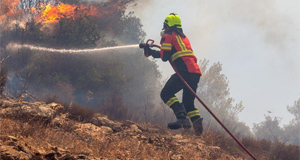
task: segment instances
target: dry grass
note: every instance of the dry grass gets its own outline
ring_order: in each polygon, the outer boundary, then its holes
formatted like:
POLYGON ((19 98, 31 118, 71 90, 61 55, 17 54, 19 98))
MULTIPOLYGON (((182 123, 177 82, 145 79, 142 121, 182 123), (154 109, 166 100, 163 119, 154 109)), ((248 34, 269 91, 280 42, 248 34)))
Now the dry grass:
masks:
MULTIPOLYGON (((274 142, 267 140, 258 140, 252 137, 240 137, 238 138, 241 142, 257 159, 272 160, 299 160, 300 158, 300 148, 299 146, 291 145, 286 145, 285 143, 281 142, 274 142)), ((203 138, 208 144, 213 145, 219 146, 226 151, 226 152, 235 157, 238 157, 249 158, 249 157, 246 153, 229 135, 224 132, 207 132, 203 134, 203 138)))
POLYGON ((35 148, 39 148, 43 151, 51 150, 51 147, 54 146, 71 151, 73 153, 79 153, 89 148, 89 145, 82 136, 73 133, 74 128, 71 129, 74 123, 70 122, 62 128, 52 128, 49 126, 42 124, 38 122, 29 124, 26 122, 19 121, 15 121, 10 119, 1 119, 1 128, 0 135, 10 135, 14 136, 18 138, 22 138, 25 142, 29 144, 35 148))
MULTIPOLYGON (((94 114, 93 110, 75 105, 71 107, 65 103, 65 110, 61 113, 68 113, 69 118, 63 125, 59 126, 52 125, 49 121, 41 119, 36 119, 32 120, 20 117, 0 118, 1 127, 0 131, 0 135, 10 135, 19 138, 40 153, 47 153, 57 147, 61 152, 65 150, 73 154, 82 154, 99 158, 118 159, 209 159, 242 159, 246 160, 251 159, 236 143, 233 139, 223 132, 205 131, 201 137, 194 136, 192 132, 185 132, 179 131, 171 132, 164 127, 160 126, 156 126, 149 124, 140 124, 146 130, 142 132, 128 132, 124 130, 107 135, 100 134, 96 136, 85 132, 78 132, 76 124, 89 121, 94 114), (175 141, 174 135, 182 135, 181 139, 175 141)), ((299 160, 299 146, 286 145, 280 142, 275 143, 265 140, 256 140, 250 137, 239 137, 242 143, 255 155, 257 159, 272 160, 282 160, 286 159, 293 160, 299 160)))
MULTIPOLYGON (((102 137, 94 137, 76 132, 74 127, 72 121, 60 128, 54 127, 49 124, 46 125, 42 122, 32 122, 30 123, 20 120, 7 119, 1 118, 1 128, 0 135, 9 135, 14 136, 22 140, 36 150, 36 152, 43 153, 47 153, 51 150, 56 147, 62 150, 66 150, 74 154, 83 154, 91 156, 108 158, 109 159, 176 159, 176 157, 182 159, 213 159, 213 157, 219 157, 224 153, 217 151, 213 154, 207 150, 206 146, 202 146, 203 148, 197 148, 196 146, 182 145, 174 142, 170 135, 165 135, 155 134, 148 132, 141 134, 130 132, 120 132, 102 137)), ((192 138, 187 140, 187 143, 191 143, 194 144, 202 142, 202 139, 192 138)), ((166 134, 166 131, 161 132, 166 134)))
POLYGON ((159 154, 161 158, 165 159, 168 157, 164 149, 157 150, 156 147, 152 147, 152 144, 146 143, 141 143, 141 141, 129 135, 123 135, 109 136, 104 139, 97 139, 87 140, 86 135, 76 134, 69 129, 59 128, 52 128, 39 123, 33 123, 29 124, 26 122, 19 121, 15 121, 10 119, 1 119, 1 128, 0 135, 11 135, 22 139, 25 143, 30 144, 33 148, 37 148, 41 152, 45 152, 50 150, 54 146, 70 151, 72 153, 91 155, 99 157, 107 157, 123 159, 127 158, 138 159, 139 157, 143 157, 143 159, 152 159, 153 152, 159 154))

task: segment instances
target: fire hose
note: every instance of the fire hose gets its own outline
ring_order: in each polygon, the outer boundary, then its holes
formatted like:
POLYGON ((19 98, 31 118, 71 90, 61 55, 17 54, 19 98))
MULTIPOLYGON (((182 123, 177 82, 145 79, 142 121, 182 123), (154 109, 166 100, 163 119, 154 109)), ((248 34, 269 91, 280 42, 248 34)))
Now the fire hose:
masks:
MULTIPOLYGON (((170 63, 172 67, 176 73, 177 75, 181 80, 184 84, 190 91, 198 100, 205 108, 225 130, 238 144, 243 150, 247 152, 249 156, 250 156, 255 160, 257 160, 256 159, 252 153, 234 136, 229 130, 219 119, 200 98, 193 90, 180 74, 174 64, 170 60, 170 63)), ((140 43, 139 46, 140 48, 151 47, 155 47, 160 49, 161 47, 158 45, 154 44, 154 40, 150 39, 145 43, 140 43)))

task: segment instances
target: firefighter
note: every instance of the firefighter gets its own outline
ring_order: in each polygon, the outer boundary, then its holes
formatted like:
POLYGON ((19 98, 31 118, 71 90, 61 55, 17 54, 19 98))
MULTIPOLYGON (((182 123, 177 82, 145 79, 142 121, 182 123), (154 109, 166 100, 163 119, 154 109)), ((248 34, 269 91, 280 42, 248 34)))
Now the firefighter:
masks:
MULTIPOLYGON (((151 56, 155 58, 160 58, 164 61, 168 61, 174 65, 177 69, 179 73, 185 80, 194 91, 195 93, 200 79, 201 73, 200 69, 197 63, 197 59, 194 54, 189 40, 183 32, 181 24, 181 19, 177 14, 171 13, 166 18, 163 24, 163 30, 161 34, 161 51, 152 50, 147 44, 144 50, 146 57, 151 56)), ((168 124, 168 128, 172 129, 187 128, 192 128, 189 119, 187 118, 188 116, 193 124, 193 126, 196 135, 201 135, 203 130, 202 123, 203 118, 200 117, 200 113, 195 107, 194 102, 195 96, 191 92, 184 84, 178 76, 177 74, 173 74, 170 78, 166 83, 161 92, 161 97, 165 104, 169 106, 173 110, 175 115, 177 119, 176 121, 168 124), (178 92, 183 89, 183 94, 182 103, 180 103, 178 99, 175 95, 178 92)))

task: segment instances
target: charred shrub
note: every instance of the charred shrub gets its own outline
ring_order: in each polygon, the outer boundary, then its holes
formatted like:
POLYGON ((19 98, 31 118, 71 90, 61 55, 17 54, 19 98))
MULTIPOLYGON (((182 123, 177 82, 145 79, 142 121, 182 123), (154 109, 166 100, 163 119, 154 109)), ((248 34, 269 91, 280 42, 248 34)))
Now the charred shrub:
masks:
POLYGON ((263 139, 263 140, 258 141, 260 142, 261 149, 268 152, 270 151, 272 144, 272 142, 268 140, 263 139))
POLYGON ((48 95, 48 97, 46 97, 44 101, 48 104, 53 102, 61 104, 63 107, 63 108, 59 113, 67 114, 68 115, 67 117, 73 120, 83 122, 90 122, 94 116, 94 115, 96 112, 96 110, 92 108, 81 106, 75 103, 71 102, 67 102, 59 99, 57 96, 53 95, 48 95))
POLYGON ((273 144, 270 153, 270 159, 273 160, 297 160, 299 159, 300 151, 300 147, 298 146, 290 145, 286 145, 282 142, 278 142, 273 144))
POLYGON ((6 66, 1 63, 0 66, 1 64, 0 77, 0 95, 2 95, 5 87, 6 86, 7 76, 7 70, 6 66))
POLYGON ((67 113, 69 113, 68 118, 78 121, 83 122, 90 122, 94 116, 95 112, 93 109, 86 107, 82 107, 76 104, 72 104, 69 108, 68 106, 67 113))
POLYGON ((101 113, 102 113, 108 116, 108 118, 112 119, 113 120, 124 120, 128 119, 128 108, 127 108, 124 100, 122 95, 117 91, 115 91, 112 95, 102 102, 102 104, 100 108, 101 113))
POLYGON ((68 18, 62 19, 60 20, 56 30, 56 35, 55 40, 57 45, 65 47, 75 47, 77 48, 79 46, 83 48, 96 46, 96 42, 101 38, 102 38, 103 34, 101 34, 100 29, 96 24, 91 21, 89 17, 82 17, 76 19, 70 18, 66 19, 68 18))

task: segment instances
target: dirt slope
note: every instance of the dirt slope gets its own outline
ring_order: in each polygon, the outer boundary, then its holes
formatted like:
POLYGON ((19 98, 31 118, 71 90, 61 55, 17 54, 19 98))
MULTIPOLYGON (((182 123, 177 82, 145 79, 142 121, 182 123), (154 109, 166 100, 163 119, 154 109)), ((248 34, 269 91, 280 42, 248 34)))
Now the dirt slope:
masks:
POLYGON ((20 102, 10 99, 1 98, 0 103, 0 159, 8 160, 21 159, 32 159, 36 160, 53 159, 65 160, 80 159, 160 159, 182 160, 184 159, 211 160, 228 160, 249 159, 249 157, 243 153, 239 152, 235 155, 230 155, 223 150, 218 146, 209 145, 202 137, 196 137, 189 131, 180 130, 175 132, 162 127, 135 123, 130 121, 122 122, 111 121, 106 117, 98 113, 93 115, 89 120, 80 120, 80 117, 75 118, 70 113, 66 112, 66 108, 59 104, 53 103, 47 104, 43 102, 36 102, 32 103, 21 101, 20 102))

